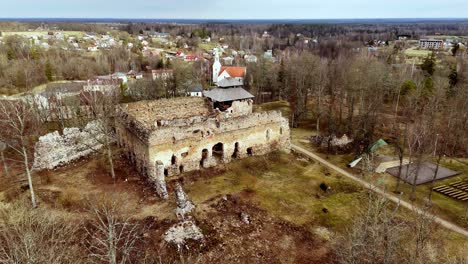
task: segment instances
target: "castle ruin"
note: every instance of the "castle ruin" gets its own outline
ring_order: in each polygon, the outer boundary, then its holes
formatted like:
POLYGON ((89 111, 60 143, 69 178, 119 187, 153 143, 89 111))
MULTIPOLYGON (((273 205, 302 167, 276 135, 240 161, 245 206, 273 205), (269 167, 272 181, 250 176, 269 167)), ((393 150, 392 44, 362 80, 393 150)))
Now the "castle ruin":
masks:
POLYGON ((258 112, 253 112, 253 96, 242 88, 216 89, 204 92, 205 98, 195 97, 188 97, 150 101, 144 101, 119 105, 117 109, 116 122, 116 132, 118 143, 124 150, 130 161, 134 163, 139 173, 147 176, 150 181, 154 183, 157 192, 162 198, 167 198, 167 191, 165 185, 165 178, 185 172, 211 167, 253 155, 262 155, 277 150, 290 148, 290 134, 288 120, 282 116, 280 111, 258 112))

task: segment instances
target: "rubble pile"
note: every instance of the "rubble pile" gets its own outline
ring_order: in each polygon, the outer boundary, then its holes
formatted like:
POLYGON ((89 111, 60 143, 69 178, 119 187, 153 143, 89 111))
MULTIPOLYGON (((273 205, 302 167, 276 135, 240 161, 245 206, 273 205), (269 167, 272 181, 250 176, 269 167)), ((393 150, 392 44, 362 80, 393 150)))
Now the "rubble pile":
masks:
POLYGON ((183 190, 181 184, 177 182, 175 185, 175 191, 177 207, 175 210, 176 215, 180 222, 177 223, 168 229, 164 234, 163 239, 167 242, 171 243, 176 244, 180 251, 182 245, 186 244, 187 240, 194 240, 198 241, 203 239, 204 237, 200 229, 192 220, 187 220, 193 218, 189 214, 195 209, 195 205, 191 202, 186 194, 183 190))
POLYGON ((175 191, 177 203, 177 207, 175 210, 176 215, 179 219, 184 220, 188 214, 192 212, 192 211, 195 207, 193 203, 188 199, 188 197, 183 190, 181 185, 179 184, 181 183, 176 183, 175 187, 175 191))
POLYGON ((194 240, 198 241, 203 239, 204 237, 199 227, 197 227, 193 221, 184 221, 178 223, 171 227, 165 232, 164 237, 164 241, 175 244, 180 248, 180 246, 185 244, 189 240, 194 240))
POLYGON ((341 138, 339 138, 334 135, 331 136, 331 138, 328 136, 322 137, 318 136, 314 136, 310 138, 311 142, 321 146, 322 147, 327 147, 330 139, 330 145, 333 147, 345 148, 347 145, 353 142, 353 139, 348 137, 345 133, 341 138))
POLYGON ((105 135, 103 132, 102 125, 99 121, 93 121, 88 123, 84 129, 74 128, 65 128, 62 135, 57 131, 41 136, 35 146, 33 169, 38 170, 49 169, 53 169, 59 166, 65 165, 70 162, 86 156, 102 148, 105 135))

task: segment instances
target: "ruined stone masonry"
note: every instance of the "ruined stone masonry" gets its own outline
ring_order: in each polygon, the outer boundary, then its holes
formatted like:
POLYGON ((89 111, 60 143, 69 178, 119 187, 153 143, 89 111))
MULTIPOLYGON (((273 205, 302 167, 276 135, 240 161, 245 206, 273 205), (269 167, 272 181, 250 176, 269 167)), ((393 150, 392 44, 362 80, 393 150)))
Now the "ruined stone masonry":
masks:
POLYGON ((211 167, 249 156, 266 154, 272 151, 290 148, 290 132, 287 118, 283 118, 280 111, 258 112, 252 112, 253 103, 251 99, 237 100, 219 103, 206 98, 185 97, 185 98, 166 99, 154 101, 144 101, 117 106, 116 125, 116 131, 119 145, 124 149, 127 156, 135 165, 140 174, 147 176, 150 181, 154 183, 157 193, 164 198, 168 198, 164 178, 186 172, 211 167))
POLYGON ((102 132, 102 124, 98 121, 92 121, 86 125, 83 129, 77 128, 65 128, 62 135, 57 131, 41 136, 35 146, 33 170, 53 169, 59 166, 65 165, 73 161, 89 155, 103 147, 102 143, 105 136, 102 132))

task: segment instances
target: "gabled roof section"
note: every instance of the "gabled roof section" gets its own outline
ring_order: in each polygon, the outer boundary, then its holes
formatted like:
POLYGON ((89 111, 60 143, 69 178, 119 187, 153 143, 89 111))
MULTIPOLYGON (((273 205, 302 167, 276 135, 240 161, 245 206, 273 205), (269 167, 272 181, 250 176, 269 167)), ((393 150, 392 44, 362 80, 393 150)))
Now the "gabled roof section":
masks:
POLYGON ((249 99, 254 98, 254 96, 247 91, 242 88, 230 88, 226 89, 216 88, 210 91, 206 91, 202 94, 206 97, 209 98, 214 101, 221 102, 225 102, 238 100, 249 99))
POLYGON ((236 87, 243 86, 243 78, 235 78, 230 77, 223 79, 219 81, 218 80, 217 86, 223 88, 232 87, 236 87))
POLYGON ((225 70, 230 76, 231 77, 237 77, 244 78, 246 73, 246 67, 225 66, 222 66, 218 75, 218 76, 222 74, 225 70))

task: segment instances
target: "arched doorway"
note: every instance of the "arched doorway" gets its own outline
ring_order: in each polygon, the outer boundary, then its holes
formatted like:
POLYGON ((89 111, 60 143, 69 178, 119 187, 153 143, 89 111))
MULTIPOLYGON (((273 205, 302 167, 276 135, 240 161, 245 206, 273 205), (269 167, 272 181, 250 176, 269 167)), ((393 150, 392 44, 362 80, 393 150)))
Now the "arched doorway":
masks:
POLYGON ((232 155, 232 158, 235 159, 239 158, 239 144, 237 141, 234 146, 234 151, 232 155))
POLYGON ((202 152, 202 157, 200 161, 200 166, 203 167, 203 165, 206 159, 207 161, 209 154, 209 153, 207 149, 203 149, 202 152))
POLYGON ((223 143, 220 142, 216 144, 212 147, 212 156, 217 159, 222 160, 224 155, 224 148, 223 143))

